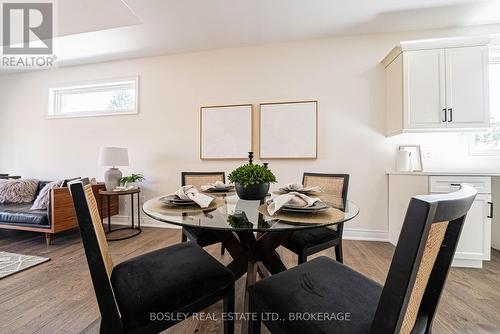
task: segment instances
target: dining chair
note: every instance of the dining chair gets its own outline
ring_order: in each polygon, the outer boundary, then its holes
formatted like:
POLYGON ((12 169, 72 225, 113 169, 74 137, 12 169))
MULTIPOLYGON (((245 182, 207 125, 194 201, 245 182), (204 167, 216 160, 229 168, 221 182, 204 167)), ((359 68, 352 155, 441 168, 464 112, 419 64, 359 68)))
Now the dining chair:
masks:
MULTIPOLYGON (((70 188, 88 264, 101 316, 100 333, 110 334, 119 333, 158 333, 183 320, 195 312, 198 312, 223 299, 223 312, 234 312, 234 274, 193 242, 183 243, 150 252, 125 261, 114 266, 108 247, 95 198, 88 180, 71 182, 70 188)), ((234 322, 230 319, 224 319, 224 333, 234 333, 234 322)))
MULTIPOLYGON (((327 257, 320 257, 301 265, 267 278, 249 287, 249 312, 254 312, 272 333, 431 333, 431 328, 440 297, 444 287, 466 215, 472 204, 477 193, 474 187, 467 185, 462 185, 460 190, 447 194, 416 196, 410 200, 402 228, 384 287, 348 267, 327 257), (262 317, 263 311, 267 314, 278 314, 278 317, 262 317), (323 318, 310 318, 315 314, 321 314, 323 318)), ((259 333, 261 325, 260 320, 250 321, 249 333, 259 333)))
MULTIPOLYGON (((295 231, 289 239, 281 245, 298 255, 298 264, 306 262, 308 256, 332 247, 335 247, 336 260, 343 263, 342 238, 344 224, 341 223, 333 227, 328 227, 308 229, 295 231)), ((322 194, 341 200, 341 205, 345 207, 348 192, 349 174, 337 174, 307 173, 303 173, 303 184, 305 187, 318 186, 322 189, 322 194)))
MULTIPOLYGON (((201 190, 201 186, 218 181, 225 183, 225 172, 181 172, 181 186, 189 185, 193 185, 199 190, 201 190)), ((187 241, 188 239, 195 242, 202 247, 204 247, 221 242, 220 238, 216 232, 211 230, 192 227, 183 227, 182 230, 181 242, 187 241)), ((225 249, 221 243, 221 255, 224 255, 225 249)))

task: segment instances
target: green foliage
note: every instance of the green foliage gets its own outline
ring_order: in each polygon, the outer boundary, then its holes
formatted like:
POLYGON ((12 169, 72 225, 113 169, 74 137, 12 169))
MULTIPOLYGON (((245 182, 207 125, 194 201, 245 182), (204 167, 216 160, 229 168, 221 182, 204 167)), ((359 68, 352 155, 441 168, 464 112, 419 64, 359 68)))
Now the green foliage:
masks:
POLYGON ((241 166, 232 171, 228 178, 231 182, 238 183, 245 187, 265 183, 269 183, 276 182, 276 178, 272 171, 265 167, 260 165, 252 164, 248 164, 241 166))
POLYGON ((116 91, 118 92, 114 92, 111 100, 108 107, 108 110, 125 110, 134 108, 135 100, 135 98, 130 91, 116 91))
POLYGON ((236 215, 229 215, 227 221, 230 226, 234 228, 252 228, 253 224, 249 221, 246 215, 242 216, 238 215, 234 214, 236 215))
POLYGON ((492 123, 492 127, 485 132, 484 133, 476 134, 475 138, 476 144, 479 142, 488 145, 497 147, 499 145, 500 139, 500 124, 496 123, 492 123))
POLYGON ((144 176, 141 174, 131 174, 133 175, 121 177, 119 181, 121 183, 119 184, 124 184, 136 182, 140 182, 145 180, 144 176))

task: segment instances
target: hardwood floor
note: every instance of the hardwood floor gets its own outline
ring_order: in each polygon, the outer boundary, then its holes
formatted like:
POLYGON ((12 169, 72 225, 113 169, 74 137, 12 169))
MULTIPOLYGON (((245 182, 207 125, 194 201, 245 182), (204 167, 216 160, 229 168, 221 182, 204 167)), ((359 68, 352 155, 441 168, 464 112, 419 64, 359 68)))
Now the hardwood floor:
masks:
MULTIPOLYGON (((46 246, 42 235, 26 232, 0 230, 0 249, 3 251, 50 257, 51 261, 4 279, 0 280, 0 333, 97 333, 99 326, 99 314, 81 242, 77 231, 72 231, 57 235, 52 246, 46 246)), ((483 270, 452 268, 434 325, 434 333, 500 333, 500 252, 493 250, 492 261, 486 262, 483 270)), ((384 282, 394 249, 389 243, 358 241, 345 241, 344 252, 345 264, 381 283, 384 282)), ((143 233, 132 239, 110 243, 111 253, 115 264, 134 256, 180 242, 180 230, 144 228, 143 233)), ((220 321, 211 320, 201 321, 190 319, 170 328, 166 333, 221 333, 220 321)), ((224 263, 228 263, 231 259, 229 255, 221 257, 219 253, 219 246, 212 246, 205 249, 224 263)), ((296 264, 296 257, 280 247, 279 252, 289 267, 296 264)), ((236 296, 243 296, 244 277, 237 282, 236 296)), ((206 312, 220 312, 223 306, 219 303, 206 310, 206 312)), ((242 297, 237 298, 236 312, 242 311, 242 297)), ((333 256, 333 249, 322 255, 333 256)))

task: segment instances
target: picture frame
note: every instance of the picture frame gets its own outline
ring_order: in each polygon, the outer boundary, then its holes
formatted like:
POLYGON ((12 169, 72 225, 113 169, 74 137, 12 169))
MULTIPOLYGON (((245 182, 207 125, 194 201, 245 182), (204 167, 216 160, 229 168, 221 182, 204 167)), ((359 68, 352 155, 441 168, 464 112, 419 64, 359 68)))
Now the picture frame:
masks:
POLYGON ((246 160, 248 157, 248 152, 253 150, 253 104, 237 104, 234 105, 204 106, 200 107, 200 160, 246 160))
POLYGON ((312 100, 307 101, 278 102, 270 103, 261 103, 259 106, 259 134, 260 138, 259 143, 260 148, 259 153, 260 159, 317 159, 318 155, 318 101, 312 100))
POLYGON ((422 172, 423 170, 423 161, 422 157, 421 146, 419 145, 400 145, 398 149, 398 151, 406 151, 410 152, 410 156, 412 167, 412 172, 422 172))

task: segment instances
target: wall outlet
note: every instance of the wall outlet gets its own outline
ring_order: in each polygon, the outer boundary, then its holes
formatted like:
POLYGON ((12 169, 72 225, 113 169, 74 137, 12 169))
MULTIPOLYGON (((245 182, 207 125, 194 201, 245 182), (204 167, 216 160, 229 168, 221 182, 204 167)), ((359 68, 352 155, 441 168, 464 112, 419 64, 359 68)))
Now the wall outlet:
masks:
POLYGON ((424 148, 422 153, 423 159, 432 159, 432 151, 429 149, 424 148))

